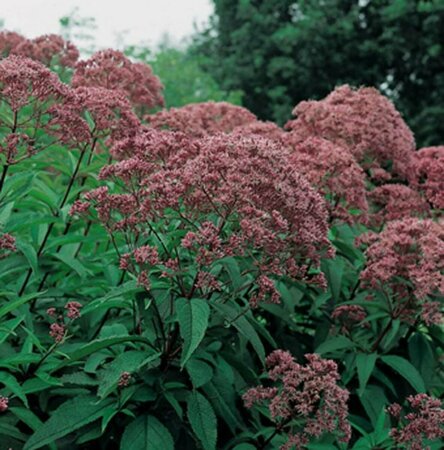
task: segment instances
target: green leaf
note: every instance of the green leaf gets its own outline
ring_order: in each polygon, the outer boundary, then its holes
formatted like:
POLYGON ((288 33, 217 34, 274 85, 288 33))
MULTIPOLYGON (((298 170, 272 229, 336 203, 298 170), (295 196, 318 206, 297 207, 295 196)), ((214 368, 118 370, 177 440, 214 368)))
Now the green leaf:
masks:
POLYGON ((408 342, 409 352, 409 359, 421 374, 427 387, 431 385, 436 374, 437 357, 435 358, 431 344, 423 334, 415 333, 408 342))
POLYGON ((203 387, 208 399, 210 400, 217 414, 229 427, 233 434, 235 434, 236 430, 243 428, 235 402, 235 393, 233 387, 226 382, 218 373, 212 381, 203 387))
POLYGON ((261 360, 263 363, 265 359, 265 349, 257 333, 245 317, 241 314, 239 309, 236 309, 230 305, 218 303, 211 303, 211 306, 225 318, 229 324, 234 326, 238 331, 242 335, 249 341, 261 360))
POLYGON ((25 257, 28 262, 34 273, 38 273, 39 268, 38 265, 38 261, 37 254, 33 246, 29 243, 20 239, 16 239, 16 245, 17 249, 21 251, 25 257))
POLYGON ((13 319, 3 322, 0 327, 0 344, 1 344, 8 338, 11 333, 15 334, 14 331, 17 327, 24 319, 23 315, 22 317, 17 317, 13 319))
POLYGON ((344 260, 337 257, 333 260, 328 260, 326 259, 322 260, 322 269, 326 276, 329 288, 336 302, 340 301, 340 296, 342 284, 342 279, 344 272, 344 266, 345 268, 344 260))
POLYGON ((123 434, 120 446, 120 450, 174 450, 174 441, 168 429, 157 419, 153 416, 149 415, 145 415, 139 417, 127 426, 123 434))
POLYGON ((110 293, 100 298, 94 300, 86 305, 82 309, 82 316, 89 313, 95 311, 99 307, 103 305, 107 305, 111 299, 128 294, 132 294, 140 290, 140 288, 135 281, 128 281, 122 285, 111 289, 110 293))
POLYGON ((100 418, 104 412, 110 405, 111 401, 97 403, 97 399, 93 396, 80 396, 65 402, 52 412, 50 417, 29 439, 26 443, 23 450, 35 450, 52 443, 64 436, 100 418))
POLYGON ((148 357, 146 352, 138 351, 132 350, 134 351, 127 351, 118 355, 109 365, 108 367, 100 372, 100 383, 98 391, 98 396, 104 398, 110 394, 116 387, 121 376, 122 372, 127 372, 132 373, 138 370, 143 366, 159 358, 160 353, 151 354, 148 357))
POLYGON ((41 296, 45 294, 45 292, 41 292, 39 293, 33 293, 25 296, 19 297, 3 306, 0 309, 0 318, 1 318, 10 312, 15 310, 22 305, 35 298, 41 296))
POLYGON ((418 392, 426 392, 426 390, 423 379, 418 371, 410 362, 403 358, 399 356, 393 355, 386 355, 380 357, 381 360, 408 381, 413 388, 418 392))
POLYGON ((321 355, 334 352, 338 350, 342 350, 355 347, 354 346, 353 342, 345 336, 340 335, 335 337, 329 338, 318 346, 315 351, 317 353, 321 355))
POLYGON ((356 355, 356 362, 359 381, 360 386, 359 389, 359 395, 362 395, 375 366, 376 361, 378 357, 377 353, 368 354, 360 353, 356 355))
POLYGON ((188 408, 187 412, 189 421, 194 432, 202 444, 205 450, 216 450, 217 434, 217 420, 213 409, 211 405, 203 395, 196 391, 194 391, 189 397, 187 404, 188 408))
POLYGON ((181 366, 183 368, 195 350, 196 350, 203 338, 207 329, 210 312, 210 310, 207 302, 201 299, 193 299, 189 300, 181 298, 177 302, 177 315, 179 323, 181 337, 184 341, 184 347, 182 351, 181 366))
POLYGON ((360 395, 360 400, 367 414, 371 421, 373 426, 375 426, 382 411, 388 403, 384 390, 381 387, 373 385, 367 385, 365 390, 361 396, 360 395))
POLYGON ((11 392, 19 398, 20 398, 26 407, 29 407, 27 399, 25 394, 22 388, 18 382, 17 381, 15 377, 7 372, 0 372, 0 383, 4 384, 11 392))
POLYGON ((71 352, 66 352, 67 359, 58 364, 51 372, 54 372, 72 363, 73 362, 81 359, 104 348, 107 348, 114 345, 123 343, 128 342, 147 342, 147 339, 139 336, 115 336, 102 339, 98 339, 89 343, 90 344, 83 345, 71 352))
POLYGON ((18 407, 10 407, 8 410, 13 413, 16 417, 28 426, 34 431, 41 427, 43 423, 33 412, 26 408, 18 407))
POLYGON ((189 375, 192 382, 194 388, 198 388, 206 384, 212 379, 213 375, 213 369, 211 365, 200 359, 192 358, 186 363, 185 367, 189 375))
POLYGON ((52 256, 57 259, 64 263, 76 272, 82 279, 89 275, 89 276, 93 276, 92 275, 91 271, 87 269, 81 264, 79 260, 75 259, 73 256, 61 253, 53 253, 52 256))

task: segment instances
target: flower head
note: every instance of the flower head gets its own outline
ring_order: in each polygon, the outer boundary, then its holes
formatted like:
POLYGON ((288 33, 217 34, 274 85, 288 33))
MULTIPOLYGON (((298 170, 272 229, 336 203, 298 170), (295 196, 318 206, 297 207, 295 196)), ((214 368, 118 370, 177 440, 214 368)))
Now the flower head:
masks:
POLYGON ((0 397, 0 413, 3 412, 7 411, 9 402, 9 399, 7 397, 1 396, 0 397))
POLYGON ((348 391, 339 387, 337 383, 340 378, 336 363, 331 360, 324 360, 319 355, 313 354, 304 355, 308 362, 305 366, 296 363, 290 353, 280 350, 276 350, 267 357, 268 377, 273 383, 272 387, 258 386, 247 391, 243 397, 246 407, 250 408, 257 403, 267 403, 272 420, 279 424, 293 418, 302 419, 299 431, 292 430, 289 434, 287 444, 280 448, 290 449, 292 444, 300 448, 307 443, 310 437, 318 437, 327 432, 338 432, 341 441, 347 442, 351 435, 351 429, 347 419, 348 413, 347 402, 349 395, 348 391))
POLYGON ((365 173, 348 150, 326 139, 315 137, 310 137, 303 141, 292 145, 291 136, 288 140, 292 151, 290 160, 295 170, 305 176, 309 182, 319 190, 326 198, 333 217, 353 222, 358 219, 365 220, 368 207, 366 198, 365 173), (353 215, 350 210, 355 210, 353 215))
POLYGON ((68 88, 61 83, 56 75, 40 63, 21 56, 12 55, 0 61, 0 100, 5 101, 14 113, 21 108, 35 100, 42 102, 47 102, 63 96, 68 88))
POLYGON ((394 404, 387 408, 388 412, 397 420, 398 426, 392 429, 390 434, 398 446, 402 446, 411 450, 427 450, 431 447, 426 446, 424 440, 434 440, 438 441, 444 439, 444 411, 441 401, 426 394, 419 394, 407 397, 409 412, 406 413, 399 404, 394 404))
POLYGON ((296 119, 287 123, 286 128, 290 130, 290 139, 295 143, 300 142, 311 136, 318 136, 333 142, 349 150, 363 168, 370 171, 370 175, 379 178, 384 171, 388 176, 393 175, 406 179, 409 173, 410 161, 415 149, 415 141, 412 133, 392 103, 374 88, 352 89, 348 84, 337 88, 325 98, 319 101, 304 101, 298 104, 293 111, 296 119))
POLYGON ((66 329, 64 325, 56 322, 50 325, 50 333, 49 333, 56 343, 58 343, 62 342, 65 336, 65 333, 66 329))
POLYGON ((77 65, 72 81, 73 87, 93 87, 104 88, 121 92, 130 102, 135 108, 143 110, 149 110, 157 106, 163 106, 164 102, 163 97, 161 92, 163 87, 158 77, 154 75, 150 66, 142 63, 133 63, 121 52, 109 49, 95 53, 90 59, 84 61, 80 61, 77 65))
POLYGON ((70 301, 65 305, 65 309, 67 312, 67 317, 72 320, 76 319, 80 317, 80 311, 82 307, 82 305, 78 302, 74 301, 70 301))
POLYGON ((430 207, 419 192, 407 186, 399 184, 386 184, 377 187, 367 194, 371 206, 372 212, 370 219, 373 226, 380 226, 386 222, 411 217, 427 217, 430 212, 430 207))
MULTIPOLYGON (((389 222, 386 228, 379 234, 374 234, 366 251, 367 267, 361 274, 361 278, 365 285, 375 289, 390 289, 394 303, 394 315, 409 320, 418 313, 422 313, 423 304, 428 301, 428 296, 439 293, 444 294, 444 222, 435 222, 429 219, 422 220, 414 218, 406 218, 398 221, 389 222)), ((429 318, 433 316, 426 314, 429 318)))
POLYGON ((444 146, 438 146, 434 147, 429 147, 421 149, 415 153, 412 162, 412 169, 410 179, 412 185, 424 193, 426 198, 432 206, 438 211, 444 209, 444 146))
MULTIPOLYGON (((263 138, 221 134, 200 139, 187 138, 183 133, 141 129, 142 134, 117 143, 113 152, 122 160, 101 170, 100 179, 109 179, 123 187, 125 194, 112 194, 104 187, 85 195, 85 200, 97 210, 100 220, 112 231, 142 235, 153 220, 181 220, 184 227, 183 248, 188 250, 199 272, 225 256, 252 257, 257 276, 259 290, 253 298, 277 300, 278 294, 268 281, 270 276, 288 275, 322 284, 322 280, 315 277, 313 272, 319 265, 321 255, 332 255, 332 249, 327 238, 327 211, 323 199, 289 163, 287 150, 278 143, 263 138), (307 264, 309 259, 313 269, 309 274, 307 264)), ((160 247, 158 256, 171 258, 160 247)))
POLYGON ((15 52, 14 51, 22 42, 27 41, 25 37, 15 32, 7 31, 0 31, 0 60, 2 57, 6 57, 10 54, 15 52))
POLYGON ((16 242, 15 238, 9 234, 5 233, 0 235, 0 259, 4 258, 10 254, 11 252, 15 252, 16 250, 15 242, 16 242))
POLYGON ((256 121, 256 116, 245 108, 224 102, 206 102, 190 104, 179 108, 173 108, 161 111, 153 115, 147 116, 146 119, 150 126, 157 129, 167 129, 173 131, 179 131, 195 138, 216 134, 221 132, 225 133, 229 133, 237 127, 245 125, 256 121))
POLYGON ((26 39, 22 41, 11 50, 11 53, 27 57, 40 62, 48 67, 57 64, 61 66, 73 68, 75 65, 79 57, 79 50, 70 42, 64 40, 61 36, 53 34, 47 34, 35 38, 31 40, 26 39))

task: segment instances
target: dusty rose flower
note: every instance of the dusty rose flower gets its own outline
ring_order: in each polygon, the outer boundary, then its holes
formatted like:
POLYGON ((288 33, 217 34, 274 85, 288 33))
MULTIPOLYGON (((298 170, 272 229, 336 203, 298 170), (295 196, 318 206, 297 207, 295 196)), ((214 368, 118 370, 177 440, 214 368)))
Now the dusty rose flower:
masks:
POLYGON ((142 286, 145 290, 149 291, 151 288, 151 281, 150 281, 148 272, 145 270, 141 270, 143 271, 140 271, 137 277, 137 281, 138 285, 142 286))
MULTIPOLYGON (((412 217, 397 221, 389 222, 386 228, 379 234, 373 234, 369 240, 370 244, 366 251, 367 267, 361 274, 361 279, 365 285, 375 289, 385 289, 391 292, 394 317, 399 317, 409 321, 414 320, 415 315, 420 314, 429 296, 437 293, 444 294, 444 222, 435 222, 429 219, 421 220, 412 217)), ((431 314, 426 314, 427 320, 431 318, 431 314)), ((434 313, 432 317, 437 317, 434 313)))
MULTIPOLYGON (((322 275, 317 275, 321 254, 332 255, 332 249, 327 238, 327 212, 323 199, 304 178, 295 172, 288 160, 288 152, 280 144, 258 137, 242 137, 223 134, 202 139, 187 138, 183 133, 159 131, 141 128, 136 135, 116 143, 114 150, 120 160, 114 164, 103 168, 99 177, 121 186, 125 194, 113 194, 104 186, 84 195, 84 201, 96 210, 99 218, 110 232, 121 232, 139 236, 146 235, 151 229, 151 222, 159 219, 181 221, 185 227, 182 247, 190 251, 190 264, 196 264, 199 272, 225 256, 247 257, 253 252, 257 276, 287 275, 323 285, 322 275), (311 261, 312 267, 308 273, 307 258, 311 261)), ((278 295, 263 282, 257 293, 263 299, 264 294, 274 302, 278 295)), ((158 246, 160 260, 172 260, 171 255, 165 254, 165 249, 158 246)), ((129 260, 121 263, 127 268, 129 260)), ((132 252, 139 246, 135 243, 132 252)))
POLYGON ((63 324, 59 323, 54 323, 50 325, 50 335, 54 340, 57 344, 58 343, 62 342, 65 336, 65 327, 63 324))
POLYGON ((366 197, 365 174, 352 155, 348 150, 325 139, 314 137, 310 137, 303 141, 292 145, 290 133, 289 143, 292 147, 292 152, 290 160, 295 170, 306 177, 308 181, 324 195, 330 208, 332 217, 352 222, 358 220, 365 221, 368 207, 366 197), (352 214, 350 210, 355 210, 352 214))
POLYGON ((374 170, 377 178, 381 178, 382 169, 388 173, 405 179, 408 177, 411 158, 415 149, 415 143, 413 135, 392 103, 374 88, 351 89, 347 84, 337 88, 325 98, 319 101, 304 101, 298 104, 293 111, 296 119, 287 123, 286 128, 290 130, 290 138, 294 143, 298 143, 311 136, 317 136, 331 141, 349 150, 365 170, 370 170, 370 176, 374 170))
POLYGON ((46 312, 50 317, 55 317, 56 315, 56 308, 52 307, 51 307, 47 309, 46 312))
POLYGON ((1 396, 0 397, 0 413, 7 411, 9 402, 9 399, 7 397, 1 396))
POLYGON ((8 256, 11 252, 15 252, 16 250, 15 242, 15 238, 9 234, 5 233, 0 235, 0 260, 8 256))
POLYGON ((332 319, 333 319, 340 323, 341 327, 341 332, 345 333, 349 333, 354 326, 360 325, 364 321, 367 316, 365 309, 359 305, 340 305, 334 309, 331 315, 332 319))
POLYGON ((130 373, 128 372, 122 372, 122 374, 120 376, 118 383, 118 385, 120 388, 128 386, 130 382, 132 377, 130 373))
POLYGON ((443 323, 444 317, 442 313, 442 306, 440 302, 434 301, 432 302, 426 302, 422 304, 421 313, 421 317, 426 325, 438 324, 439 325, 443 323))
POLYGON ((204 290, 213 291, 217 291, 221 289, 221 286, 215 276, 208 272, 203 271, 199 271, 197 275, 196 286, 196 288, 204 290))
POLYGON ((368 198, 372 208, 372 213, 370 219, 371 223, 375 226, 380 226, 389 221, 401 219, 409 217, 427 217, 430 212, 430 207, 417 191, 407 186, 399 184, 387 184, 375 188, 374 190, 368 193, 368 198))
POLYGON ((30 40, 26 39, 12 49, 11 53, 27 57, 39 62, 49 67, 55 64, 57 64, 61 66, 73 68, 75 65, 79 57, 79 52, 75 45, 68 41, 66 41, 60 36, 53 34, 46 34, 30 40))
POLYGON ((258 288, 257 292, 251 296, 249 302, 252 308, 257 307, 260 302, 265 302, 279 304, 281 296, 276 288, 274 283, 268 276, 264 275, 260 275, 257 280, 258 288))
POLYGON ((293 426, 288 436, 288 442, 280 449, 290 449, 294 444, 299 450, 307 443, 311 437, 318 437, 327 432, 338 432, 340 441, 348 442, 351 435, 351 428, 347 419, 348 415, 347 403, 349 395, 348 391, 339 387, 337 383, 340 378, 336 363, 331 360, 324 360, 319 355, 313 354, 304 355, 308 361, 307 365, 303 366, 295 362, 291 354, 282 350, 276 350, 266 358, 269 379, 275 384, 271 387, 258 386, 249 390, 242 396, 247 408, 251 408, 256 403, 266 403, 273 421, 285 427, 285 423, 294 419, 300 420, 299 431, 294 430, 297 426, 293 426))
POLYGON ((72 302, 68 302, 65 306, 65 310, 67 311, 67 317, 72 320, 76 319, 80 317, 80 311, 82 307, 81 303, 74 301, 70 301, 72 302))
POLYGON ((110 144, 116 140, 122 139, 135 133, 140 124, 129 103, 119 92, 97 87, 82 87, 71 90, 62 103, 51 108, 52 119, 51 126, 55 129, 54 134, 67 144, 71 142, 76 144, 96 139, 110 138, 110 144), (88 123, 85 116, 87 114, 93 123, 88 123))
POLYGON ((0 144, 0 152, 5 156, 7 166, 15 164, 39 152, 51 147, 59 141, 60 136, 57 136, 57 120, 53 114, 58 108, 63 109, 61 105, 65 103, 70 94, 70 87, 61 83, 57 76, 39 62, 20 56, 12 55, 0 61, 0 102, 8 106, 6 110, 8 112, 0 118, 0 126, 4 132, 4 138, 0 144))
POLYGON ((14 52, 15 48, 21 44, 22 42, 27 41, 25 37, 15 32, 7 31, 0 31, 0 59, 3 57, 7 57, 9 54, 14 52))
POLYGON ((242 136, 246 136, 250 135, 263 137, 281 143, 285 143, 285 137, 287 133, 281 128, 273 122, 253 121, 247 123, 243 125, 238 126, 233 129, 232 134, 242 136))
POLYGON ((444 209, 444 146, 437 146, 435 147, 429 147, 421 149, 414 154, 410 179, 412 185, 424 193, 427 199, 434 208, 436 208, 437 214, 444 209))
MULTIPOLYGON (((57 76, 40 63, 25 57, 12 55, 0 61, 0 99, 8 104, 12 111, 15 112, 37 100, 43 103, 59 98, 65 95, 68 88, 61 83, 57 76)), ((19 125, 18 123, 15 128, 19 125)))
POLYGON ((108 49, 96 53, 89 59, 85 61, 80 61, 77 65, 72 81, 73 87, 96 87, 105 88, 111 90, 117 90, 127 97, 133 106, 142 111, 149 110, 157 106, 163 106, 164 102, 162 94, 163 87, 158 77, 154 75, 150 66, 142 63, 132 63, 123 53, 114 50, 108 49))
POLYGON ((409 404, 407 413, 398 404, 394 404, 387 408, 388 411, 398 422, 397 428, 392 428, 390 435, 398 445, 411 450, 427 450, 431 448, 426 446, 424 440, 439 441, 444 438, 444 410, 442 406, 441 400, 431 397, 426 394, 416 394, 418 395, 406 397, 409 404))
POLYGON ((150 126, 157 129, 167 129, 173 131, 180 131, 191 137, 197 138, 216 134, 220 132, 229 133, 237 127, 256 121, 256 116, 245 108, 224 102, 206 102, 190 104, 179 108, 171 108, 168 110, 163 110, 153 115, 147 116, 146 119, 150 126))

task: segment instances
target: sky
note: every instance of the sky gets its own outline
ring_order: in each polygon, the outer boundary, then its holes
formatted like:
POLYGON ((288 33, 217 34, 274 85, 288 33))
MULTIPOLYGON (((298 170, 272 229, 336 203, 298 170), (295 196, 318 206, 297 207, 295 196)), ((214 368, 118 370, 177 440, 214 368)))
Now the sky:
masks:
MULTIPOLYGON (((98 48, 110 47, 117 48, 122 41, 128 45, 143 43, 154 46, 161 41, 165 33, 169 34, 173 42, 179 43, 194 31, 194 23, 200 28, 206 23, 213 9, 211 0, 15 0, 11 1, 1 0, 0 16, 5 29, 19 32, 29 38, 51 33, 60 33, 59 19, 77 9, 76 15, 83 18, 95 17, 96 30, 91 31, 98 48)), ((74 37, 73 42, 79 44, 74 37)))

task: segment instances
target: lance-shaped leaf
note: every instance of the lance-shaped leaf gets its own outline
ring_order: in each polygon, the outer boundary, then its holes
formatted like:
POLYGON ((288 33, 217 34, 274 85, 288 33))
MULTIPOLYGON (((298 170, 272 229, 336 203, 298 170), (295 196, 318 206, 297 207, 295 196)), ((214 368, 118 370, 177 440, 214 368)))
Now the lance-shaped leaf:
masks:
POLYGON ((199 345, 203 338, 207 329, 209 320, 210 310, 207 302, 201 299, 177 299, 177 316, 179 323, 181 337, 184 341, 184 345, 182 353, 181 365, 182 369, 199 345))

